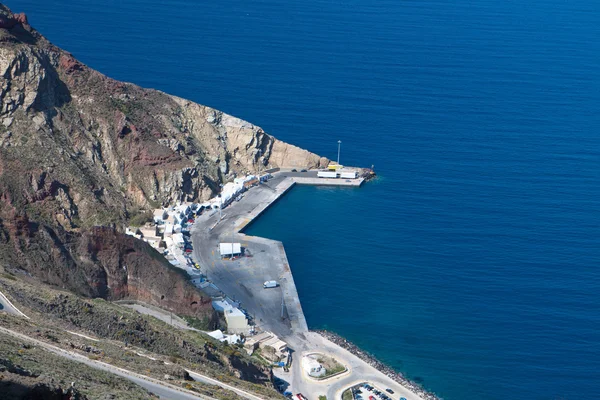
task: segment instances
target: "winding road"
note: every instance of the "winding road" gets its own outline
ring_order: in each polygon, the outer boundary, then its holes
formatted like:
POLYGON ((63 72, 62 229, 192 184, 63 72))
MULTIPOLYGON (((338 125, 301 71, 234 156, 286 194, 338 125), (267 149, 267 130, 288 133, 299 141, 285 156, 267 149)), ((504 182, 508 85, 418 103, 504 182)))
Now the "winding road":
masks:
MULTIPOLYGON (((92 360, 85 356, 75 352, 66 350, 3 327, 0 327, 0 333, 14 337, 18 339, 30 342, 50 352, 73 361, 82 363, 93 368, 109 372, 127 379, 142 387, 161 398, 177 400, 196 400, 200 399, 215 400, 213 398, 195 393, 165 382, 122 368, 96 360, 92 360)), ((188 370, 188 372, 193 379, 199 382, 219 386, 225 389, 231 390, 240 396, 249 400, 263 400, 260 397, 207 376, 188 370)), ((4 294, 0 292, 0 304, 3 307, 0 310, 22 317, 29 319, 30 318, 16 308, 8 299, 4 294)))

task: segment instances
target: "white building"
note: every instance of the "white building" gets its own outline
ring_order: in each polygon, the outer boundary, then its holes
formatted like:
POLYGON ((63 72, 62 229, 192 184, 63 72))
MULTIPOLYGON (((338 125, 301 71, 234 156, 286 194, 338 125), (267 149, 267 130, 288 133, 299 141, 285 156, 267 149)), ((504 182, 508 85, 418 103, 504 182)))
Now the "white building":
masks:
POLYGON ((238 334, 242 333, 247 334, 250 328, 247 320, 245 315, 237 308, 233 308, 224 312, 228 328, 228 332, 238 334))
POLYGON ((164 229, 164 236, 165 238, 172 235, 173 233, 173 224, 169 223, 166 223, 164 229))
POLYGON ((166 219, 167 215, 167 213, 164 209, 160 208, 162 209, 155 209, 153 213, 153 218, 156 224, 157 223, 163 223, 164 219, 166 219))
POLYGON ((320 377, 326 373, 326 369, 322 367, 322 366, 316 359, 309 357, 302 357, 302 367, 306 374, 313 377, 320 377))
POLYGON ((222 258, 225 257, 229 257, 234 256, 241 255, 241 244, 239 243, 220 243, 220 254, 222 258))
POLYGON ((241 337, 238 335, 226 335, 220 330, 216 330, 211 332, 207 332, 207 336, 208 335, 222 342, 225 342, 231 345, 237 343, 241 341, 241 337))
POLYGON ((183 247, 184 243, 185 243, 184 241, 183 234, 179 233, 176 233, 172 235, 173 245, 177 247, 183 247))

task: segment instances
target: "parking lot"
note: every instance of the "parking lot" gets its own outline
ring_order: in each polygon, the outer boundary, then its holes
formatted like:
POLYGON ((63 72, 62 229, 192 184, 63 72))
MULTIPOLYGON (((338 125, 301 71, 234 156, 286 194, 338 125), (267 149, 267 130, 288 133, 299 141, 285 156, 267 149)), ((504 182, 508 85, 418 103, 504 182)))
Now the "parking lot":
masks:
MULTIPOLYGON (((351 388, 354 400, 396 400, 397 398, 392 390, 388 388, 384 389, 378 387, 368 383, 362 383, 351 388)), ((406 400, 403 396, 399 400, 406 400)))

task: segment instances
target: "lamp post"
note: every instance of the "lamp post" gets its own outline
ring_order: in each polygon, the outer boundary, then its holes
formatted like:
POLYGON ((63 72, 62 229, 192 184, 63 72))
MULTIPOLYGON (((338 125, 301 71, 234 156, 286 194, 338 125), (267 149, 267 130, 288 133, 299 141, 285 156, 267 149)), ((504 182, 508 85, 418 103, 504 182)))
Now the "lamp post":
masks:
POLYGON ((221 193, 218 196, 220 200, 219 211, 219 221, 221 221, 222 217, 222 204, 223 204, 222 200, 222 196, 223 184, 219 184, 221 193))
POLYGON ((218 196, 220 200, 219 211, 219 222, 222 218, 222 196, 220 193, 218 196))
POLYGON ((337 164, 340 165, 340 153, 341 145, 342 141, 340 140, 338 140, 338 151, 337 164))
POLYGON ((261 162, 260 158, 262 155, 262 149, 258 149, 258 168, 259 184, 260 182, 260 176, 261 162))

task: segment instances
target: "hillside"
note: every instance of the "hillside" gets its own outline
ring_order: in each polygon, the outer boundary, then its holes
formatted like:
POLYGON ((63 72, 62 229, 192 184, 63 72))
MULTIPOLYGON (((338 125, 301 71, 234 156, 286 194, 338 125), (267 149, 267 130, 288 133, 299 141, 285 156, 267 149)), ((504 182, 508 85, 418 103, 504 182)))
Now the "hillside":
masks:
MULTIPOLYGON (((99 299, 85 299, 66 291, 55 290, 44 284, 30 284, 27 280, 3 271, 0 267, 0 292, 10 297, 15 305, 31 319, 0 313, 0 327, 23 334, 27 337, 100 361, 196 391, 218 399, 239 399, 234 393, 209 385, 204 385, 191 380, 185 369, 199 373, 259 395, 263 398, 281 398, 272 385, 270 368, 261 361, 250 357, 236 346, 228 346, 202 333, 188 330, 178 330, 159 320, 141 314, 124 306, 99 299)), ((108 392, 119 398, 148 398, 139 387, 117 377, 50 354, 32 343, 11 337, 0 331, 0 387, 32 390, 36 385, 45 390, 68 390, 71 382, 75 381, 75 388, 89 398, 104 398, 108 392)))
POLYGON ((152 208, 181 201, 205 200, 215 195, 220 185, 238 175, 276 167, 313 167, 327 164, 328 160, 274 138, 255 125, 202 105, 160 92, 113 80, 79 62, 73 55, 56 47, 30 26, 24 14, 14 14, 0 3, 0 265, 17 274, 23 274, 86 296, 110 299, 138 299, 185 314, 198 316, 210 313, 208 299, 187 282, 186 277, 175 270, 148 245, 123 235, 122 230, 129 220, 152 208))

